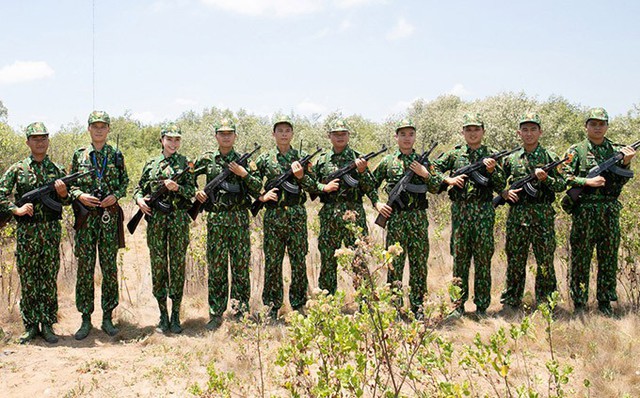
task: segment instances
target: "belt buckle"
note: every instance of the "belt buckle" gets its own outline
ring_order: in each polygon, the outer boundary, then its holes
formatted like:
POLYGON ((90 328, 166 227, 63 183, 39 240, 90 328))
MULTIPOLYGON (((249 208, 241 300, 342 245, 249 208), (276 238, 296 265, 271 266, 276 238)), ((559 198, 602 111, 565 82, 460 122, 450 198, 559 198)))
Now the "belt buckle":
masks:
POLYGON ((111 216, 109 212, 105 209, 105 210, 102 215, 101 220, 103 224, 108 224, 111 220, 111 216))

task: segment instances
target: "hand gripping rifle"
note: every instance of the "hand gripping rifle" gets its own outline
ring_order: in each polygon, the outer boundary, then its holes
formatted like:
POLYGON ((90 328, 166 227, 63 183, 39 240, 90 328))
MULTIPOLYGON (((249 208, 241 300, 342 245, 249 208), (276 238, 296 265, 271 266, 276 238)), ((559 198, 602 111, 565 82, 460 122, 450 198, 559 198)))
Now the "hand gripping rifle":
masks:
MULTIPOLYGON (((293 175, 293 171, 290 167, 289 169, 270 182, 265 187, 265 192, 269 192, 272 188, 281 188, 290 193, 296 195, 300 195, 300 188, 296 183, 289 181, 293 175)), ((317 150, 312 154, 304 156, 302 159, 298 160, 303 169, 305 169, 313 157, 317 155, 321 150, 321 148, 317 148, 317 150)), ((257 198, 251 205, 251 214, 255 217, 265 204, 257 198)))
MULTIPOLYGON (((231 193, 240 193, 240 188, 238 185, 227 182, 228 177, 232 175, 232 173, 228 166, 206 185, 203 190, 207 195, 213 205, 217 200, 217 192, 221 189, 231 193)), ((203 209, 203 203, 202 203, 196 199, 192 206, 188 211, 188 213, 192 220, 195 221, 199 214, 203 209)), ((246 167, 249 158, 262 147, 256 144, 255 145, 254 150, 243 154, 236 162, 240 166, 246 167)))
MULTIPOLYGON (((525 177, 514 182, 507 190, 514 190, 518 189, 523 188, 526 193, 533 198, 537 198, 540 194, 538 190, 532 184, 539 179, 534 172, 529 175, 525 177)), ((548 172, 563 163, 569 160, 569 157, 565 157, 564 159, 558 160, 547 164, 540 168, 544 171, 548 172)), ((500 193, 499 195, 495 196, 492 201, 494 208, 496 208, 507 203, 512 204, 512 202, 505 200, 500 193)))
MULTIPOLYGON (((145 199, 150 207, 159 211, 165 214, 171 213, 172 209, 172 205, 162 201, 169 190, 161 180, 160 186, 154 193, 146 197, 145 199)), ((131 218, 127 224, 127 228, 130 233, 133 234, 145 213, 139 208, 135 215, 131 218)), ((192 172, 193 168, 193 164, 190 164, 182 170, 171 177, 171 180, 177 183, 181 181, 187 174, 192 172)))
MULTIPOLYGON (((633 171, 628 169, 624 169, 617 165, 619 161, 624 158, 623 152, 619 151, 606 160, 590 169, 586 177, 587 178, 591 178, 599 176, 606 172, 610 172, 617 175, 628 178, 632 178, 634 175, 633 171)), ((574 205, 578 203, 580 197, 584 190, 589 187, 583 186, 575 186, 566 191, 566 195, 570 199, 570 203, 574 205)), ((630 145, 635 151, 640 145, 640 140, 630 145)), ((567 201, 566 197, 562 201, 567 201)))
MULTIPOLYGON (((355 160, 341 168, 331 173, 324 178, 320 183, 326 184, 336 179, 340 179, 344 181, 349 187, 354 188, 359 185, 359 180, 356 179, 349 174, 352 170, 356 168, 356 164, 355 160)), ((385 152, 388 148, 384 145, 378 152, 371 152, 359 158, 367 161, 385 152)), ((309 196, 312 201, 316 199, 319 196, 328 193, 310 193, 309 196)))
MULTIPOLYGON (((464 174, 471 177, 477 183, 482 186, 488 186, 489 182, 489 178, 480 173, 485 169, 484 160, 490 158, 496 160, 496 161, 513 153, 519 150, 521 148, 517 147, 511 150, 505 150, 488 155, 469 165, 464 166, 453 171, 450 175, 450 177, 456 177, 464 174)), ((445 191, 449 186, 444 182, 440 187, 438 193, 445 191)))
MULTIPOLYGON (((409 184, 415 173, 409 169, 404 174, 389 193, 386 205, 391 206, 396 202, 400 208, 404 208, 405 204, 400 199, 401 194, 406 191, 413 193, 426 193, 426 185, 409 184)), ((428 163, 429 156, 438 144, 437 142, 434 142, 429 150, 424 152, 421 156, 416 159, 417 163, 423 164, 428 163)), ((375 221, 376 224, 385 229, 388 218, 381 213, 379 213, 375 221)))
MULTIPOLYGON (((26 204, 29 203, 41 202, 45 207, 55 213, 62 213, 62 204, 54 199, 51 194, 55 192, 55 181, 52 181, 40 187, 27 192, 14 204, 18 207, 21 207, 26 204)), ((93 168, 83 172, 77 172, 60 178, 60 180, 68 186, 77 180, 93 172, 93 168)), ((0 227, 2 227, 8 222, 11 217, 12 213, 9 211, 0 215, 0 227)), ((29 219, 31 216, 26 215, 18 218, 25 219, 29 219)))

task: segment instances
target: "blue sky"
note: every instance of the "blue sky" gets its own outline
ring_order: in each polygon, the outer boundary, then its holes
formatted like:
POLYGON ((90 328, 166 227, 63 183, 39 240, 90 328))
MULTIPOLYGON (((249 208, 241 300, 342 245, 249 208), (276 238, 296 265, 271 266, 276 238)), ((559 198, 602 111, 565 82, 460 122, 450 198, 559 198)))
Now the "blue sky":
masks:
POLYGON ((96 0, 20 1, 0 0, 0 99, 9 110, 8 124, 18 129, 35 120, 44 121, 52 132, 69 122, 84 121, 94 107, 118 116, 127 112, 145 124, 174 119, 187 110, 199 111, 214 106, 268 115, 281 111, 323 115, 337 110, 379 121, 404 110, 416 98, 429 100, 451 92, 469 101, 506 91, 523 91, 542 100, 554 94, 585 106, 604 106, 613 115, 624 113, 640 102, 640 26, 636 19, 640 12, 640 1, 446 1, 338 0, 96 0), (91 59, 95 37, 95 69, 91 59), (91 16, 95 3, 95 26, 91 16))

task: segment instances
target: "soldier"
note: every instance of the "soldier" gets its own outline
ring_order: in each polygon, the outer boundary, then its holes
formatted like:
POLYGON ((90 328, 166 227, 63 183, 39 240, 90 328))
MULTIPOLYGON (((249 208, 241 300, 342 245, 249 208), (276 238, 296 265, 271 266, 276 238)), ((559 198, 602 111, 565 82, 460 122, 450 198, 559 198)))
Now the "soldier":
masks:
POLYGON ((307 154, 292 148, 291 143, 294 134, 292 121, 287 117, 277 119, 273 126, 273 136, 277 147, 260 155, 256 162, 257 170, 256 175, 261 180, 266 178, 265 185, 290 169, 294 176, 293 181, 301 187, 300 193, 296 194, 275 188, 263 193, 258 200, 265 203, 263 248, 265 256, 265 278, 263 296, 263 302, 271 307, 270 316, 276 319, 283 300, 282 264, 286 248, 289 257, 291 268, 290 301, 294 310, 300 311, 306 303, 307 297, 306 255, 308 251, 307 230, 307 214, 304 205, 307 198, 306 191, 315 191, 317 187, 310 168, 305 172, 298 160, 307 154))
POLYGON ((118 304, 117 252, 120 245, 119 236, 123 236, 122 223, 122 210, 117 202, 126 195, 126 191, 129 181, 122 153, 106 143, 110 128, 110 117, 105 111, 93 111, 88 117, 88 129, 91 139, 91 144, 76 150, 73 155, 71 172, 93 170, 92 176, 83 178, 77 181, 70 191, 71 198, 90 210, 85 222, 79 226, 75 238, 75 253, 78 263, 76 291, 76 307, 82 315, 82 324, 74 336, 78 341, 86 338, 92 328, 91 315, 94 309, 94 274, 97 249, 102 273, 102 307, 103 313, 102 330, 110 336, 115 336, 118 332, 112 321, 112 313, 118 304))
POLYGON ((625 155, 619 166, 628 169, 636 151, 632 148, 616 144, 605 137, 608 127, 608 113, 602 108, 590 109, 585 125, 587 139, 571 146, 567 151, 570 161, 564 168, 568 185, 572 187, 589 187, 582 192, 579 202, 572 207, 563 200, 563 206, 572 216, 572 225, 570 235, 571 256, 570 289, 576 314, 584 313, 588 298, 590 266, 594 248, 596 248, 598 268, 597 279, 597 298, 599 311, 607 316, 614 316, 610 301, 617 301, 616 287, 617 283, 618 249, 620 241, 620 232, 619 219, 622 206, 618 199, 623 187, 630 179, 613 173, 590 178, 586 177, 590 169, 620 151, 625 155))
POLYGON ((547 150, 538 143, 542 133, 540 117, 534 113, 526 113, 520 118, 518 132, 523 144, 521 149, 505 158, 503 167, 508 186, 514 182, 534 173, 539 181, 532 186, 539 191, 536 197, 522 192, 523 188, 504 190, 501 195, 510 205, 506 228, 506 244, 505 248, 507 256, 506 287, 502 294, 501 301, 506 311, 512 311, 520 307, 524 291, 526 276, 526 265, 530 247, 532 245, 537 264, 535 283, 535 297, 538 302, 544 302, 557 288, 556 278, 553 261, 556 246, 554 225, 555 219, 555 211, 553 207, 556 192, 561 192, 565 187, 565 179, 555 168, 545 172, 541 167, 558 159, 557 155, 547 150))
POLYGON ((213 179, 228 167, 232 173, 226 180, 225 186, 215 193, 215 202, 211 201, 204 191, 198 191, 195 198, 205 206, 208 212, 207 225, 208 296, 210 321, 205 325, 210 331, 218 328, 222 322, 222 316, 227 307, 228 291, 229 291, 228 270, 230 262, 232 277, 231 298, 239 301, 238 316, 249 306, 250 290, 249 272, 251 251, 248 209, 252 202, 250 195, 258 198, 262 186, 261 181, 244 167, 235 162, 242 156, 233 149, 237 136, 235 124, 231 120, 223 119, 215 129, 215 136, 218 143, 218 150, 207 152, 196 161, 196 168, 205 167, 207 183, 213 179))
POLYGON ((377 195, 374 195, 376 209, 383 215, 388 218, 388 230, 385 244, 386 248, 398 242, 403 249, 403 254, 395 258, 387 274, 388 283, 402 281, 404 267, 407 254, 409 259, 410 275, 410 301, 411 311, 420 318, 422 304, 427 290, 427 264, 429 253, 428 226, 428 219, 427 212, 428 204, 426 192, 436 193, 442 181, 430 165, 421 164, 415 160, 420 156, 413 148, 416 140, 416 127, 410 119, 403 119, 396 126, 395 138, 398 146, 397 151, 384 157, 373 172, 375 186, 378 187, 386 180, 386 191, 390 192, 393 187, 410 168, 415 174, 410 183, 417 187, 422 187, 415 192, 403 192, 401 199, 405 206, 404 208, 394 205, 393 207, 378 201, 377 195))
POLYGON ((18 339, 21 344, 31 341, 40 332, 45 341, 51 344, 57 343, 58 339, 53 330, 52 325, 57 322, 58 303, 57 298, 57 277, 60 266, 59 246, 61 236, 60 213, 52 211, 39 202, 23 204, 20 208, 15 204, 26 192, 54 181, 57 197, 65 203, 69 202, 66 184, 58 179, 66 175, 62 167, 52 162, 47 154, 49 143, 48 131, 43 123, 36 122, 26 126, 26 144, 32 153, 29 157, 10 166, 0 180, 0 211, 10 211, 17 218, 16 241, 16 262, 21 285, 20 311, 26 332, 18 339), (9 200, 9 196, 15 187, 14 203, 9 200))
POLYGON ((158 330, 163 333, 170 331, 177 334, 181 333, 182 329, 179 317, 184 285, 186 253, 189 242, 189 229, 190 221, 187 211, 191 205, 191 199, 196 191, 193 175, 189 173, 178 182, 170 178, 192 166, 185 156, 177 153, 181 145, 181 131, 175 123, 168 123, 161 128, 162 154, 153 158, 145 164, 138 185, 135 189, 133 197, 148 221, 147 230, 147 243, 149 248, 152 274, 153 294, 158 303, 160 314, 158 330), (146 202, 161 183, 170 191, 161 201, 167 206, 162 210, 151 208, 146 202), (168 315, 167 296, 172 299, 171 319, 168 315))
POLYGON ((322 193, 319 200, 324 204, 319 212, 320 222, 320 230, 318 238, 318 247, 321 257, 321 267, 319 279, 319 289, 325 289, 331 294, 335 294, 337 287, 337 261, 334 255, 336 249, 340 248, 343 243, 347 246, 352 246, 357 238, 347 228, 343 215, 347 210, 356 212, 356 224, 363 229, 363 233, 367 234, 366 216, 361 198, 367 194, 377 200, 377 195, 371 193, 375 190, 371 173, 367 170, 368 162, 360 157, 363 155, 349 147, 350 131, 344 120, 336 120, 332 125, 328 134, 333 148, 320 157, 314 167, 314 171, 318 181, 324 180, 328 175, 345 166, 355 161, 356 169, 350 173, 350 177, 358 181, 357 186, 351 187, 337 179, 329 181, 325 184, 318 183, 318 191, 322 193))
MULTIPOLYGON (((505 188, 505 180, 503 170, 493 158, 485 158, 483 162, 486 168, 485 176, 489 181, 487 186, 483 186, 465 174, 455 177, 444 177, 444 185, 453 187, 449 191, 449 196, 452 202, 452 228, 450 249, 453 256, 453 276, 460 279, 462 294, 450 316, 456 318, 463 316, 465 312, 464 304, 468 298, 468 282, 471 259, 474 258, 475 274, 474 284, 476 311, 477 317, 484 317, 491 300, 491 260, 494 250, 494 233, 493 229, 495 212, 492 203, 492 190, 499 193, 505 188)), ((466 144, 457 146, 439 157, 434 163, 439 172, 444 173, 477 162, 495 151, 482 144, 482 140, 485 132, 484 124, 479 114, 466 114, 463 118, 463 127, 462 131, 466 144)))

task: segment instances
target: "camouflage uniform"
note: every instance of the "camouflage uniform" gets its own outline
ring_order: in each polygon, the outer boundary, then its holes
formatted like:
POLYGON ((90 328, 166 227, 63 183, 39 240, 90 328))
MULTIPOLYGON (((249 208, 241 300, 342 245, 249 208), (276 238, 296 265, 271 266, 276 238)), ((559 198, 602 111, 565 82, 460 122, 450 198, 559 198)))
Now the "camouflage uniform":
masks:
MULTIPOLYGON (((265 256, 265 278, 263 296, 263 303, 272 306, 272 316, 283 305, 282 264, 286 248, 290 260, 291 270, 290 300, 293 308, 297 310, 306 304, 307 279, 306 270, 306 255, 308 251, 307 228, 307 214, 304 205, 307 198, 305 191, 313 192, 317 189, 316 182, 311 172, 311 168, 307 168, 301 181, 292 176, 293 181, 300 185, 301 190, 300 195, 291 194, 283 189, 279 189, 277 202, 271 201, 265 202, 263 247, 265 256)), ((283 155, 275 148, 260 155, 256 162, 257 171, 256 176, 261 180, 266 178, 265 185, 290 169, 293 162, 307 155, 292 148, 283 155)))
MULTIPOLYGON (((495 212, 492 202, 492 191, 500 193, 505 188, 505 180, 504 173, 500 165, 496 164, 495 171, 489 175, 485 170, 484 175, 489 178, 489 185, 485 188, 469 177, 462 189, 455 187, 449 188, 449 196, 452 202, 452 229, 450 245, 450 249, 453 256, 453 277, 460 278, 462 292, 460 307, 462 309, 468 297, 468 282, 471 259, 474 259, 475 272, 474 287, 475 292, 474 299, 478 312, 485 312, 491 302, 491 259, 494 252, 494 224, 495 212)), ((434 163, 439 172, 444 173, 473 163, 496 151, 482 144, 476 151, 465 144, 458 146, 440 156, 434 163)), ((472 117, 465 114, 465 125, 480 125, 479 116, 472 117)))
MULTIPOLYGON (((240 193, 228 192, 221 188, 215 195, 215 204, 209 200, 203 205, 208 212, 207 223, 208 297, 210 318, 220 317, 227 308, 228 290, 228 269, 230 264, 232 277, 231 292, 231 298, 238 300, 241 309, 248 309, 250 294, 250 285, 249 274, 251 251, 249 223, 249 214, 248 210, 252 202, 250 196, 259 197, 262 184, 247 168, 249 174, 243 179, 232 172, 226 180, 228 184, 238 186, 240 193)), ((228 154, 222 155, 219 151, 207 152, 196 161, 196 168, 205 167, 207 183, 221 173, 230 163, 239 159, 241 155, 232 149, 228 154)))
MULTIPOLYGON (((501 298, 501 303, 516 307, 520 306, 524 291, 526 276, 526 265, 530 246, 532 246, 537 265, 535 284, 535 294, 537 302, 544 302, 557 287, 556 278, 553 262, 556 245, 554 224, 555 220, 555 211, 553 207, 556 192, 561 192, 565 187, 564 177, 555 169, 548 171, 548 177, 542 182, 537 182, 532 185, 539 191, 539 196, 535 198, 523 191, 519 195, 519 200, 510 206, 506 227, 506 244, 505 248, 507 256, 506 286, 501 298)), ((558 160, 558 156, 539 145, 532 152, 526 152, 523 148, 504 159, 503 165, 508 187, 516 181, 526 177, 534 172, 536 168, 540 168, 547 164, 558 160)))
MULTIPOLYGON (((403 253, 395 258, 387 274, 387 283, 402 281, 405 263, 408 255, 410 271, 410 304, 413 312, 417 314, 427 291, 427 281, 429 249, 428 229, 429 225, 427 213, 428 202, 426 193, 413 193, 405 191, 399 199, 406 205, 402 208, 396 204, 392 205, 393 211, 388 220, 385 248, 397 243, 403 248, 403 253)), ((373 173, 374 184, 377 188, 386 180, 385 191, 389 193, 406 172, 413 161, 417 159, 420 155, 413 150, 411 154, 404 154, 397 149, 395 153, 386 155, 377 166, 373 173)), ((441 182, 441 177, 435 174, 435 170, 429 165, 431 177, 426 179, 415 174, 409 183, 417 185, 426 185, 429 192, 436 193, 441 182)), ((378 202, 377 193, 372 196, 373 203, 378 202)))
MULTIPOLYGON (((594 248, 596 248, 598 268, 597 279, 597 299, 600 305, 609 306, 609 301, 617 301, 616 288, 617 284, 618 252, 620 241, 620 230, 619 219, 622 206, 618 199, 624 185, 630 179, 611 173, 605 173, 606 185, 600 188, 585 188, 578 202, 571 211, 572 221, 570 236, 571 253, 570 292, 576 308, 584 307, 588 300, 590 266, 594 248)), ((572 187, 585 185, 587 172, 593 167, 620 151, 623 145, 616 144, 605 138, 603 144, 597 145, 587 139, 570 147, 567 152, 570 161, 564 168, 568 185, 572 187)), ((603 109, 597 108, 591 111, 589 119, 608 120, 608 116, 603 109)), ((629 165, 625 166, 620 162, 619 167, 629 169, 629 165)))
MULTIPOLYGON (((335 294, 337 287, 337 261, 334 255, 335 251, 343 244, 347 247, 353 245, 356 237, 346 227, 346 221, 342 218, 347 209, 357 213, 355 224, 364 229, 362 233, 367 234, 366 216, 361 198, 367 193, 371 199, 371 192, 375 190, 371 173, 368 169, 361 173, 354 169, 348 174, 359 182, 357 186, 352 188, 342 181, 338 190, 330 193, 320 193, 320 200, 323 205, 319 212, 320 222, 320 230, 318 238, 318 247, 321 257, 321 267, 319 279, 319 288, 328 290, 329 294, 335 294)), ((318 181, 322 181, 325 177, 339 169, 344 167, 363 155, 348 146, 342 151, 336 154, 332 149, 321 155, 313 169, 318 181)), ((318 192, 322 192, 325 184, 318 183, 318 192)))
MULTIPOLYGON (((39 324, 50 326, 57 322, 58 301, 57 294, 57 277, 60 266, 59 246, 61 235, 60 214, 51 211, 39 202, 33 203, 34 211, 33 217, 24 216, 17 218, 16 239, 16 263, 21 285, 20 313, 26 329, 37 328, 39 324)), ((27 192, 45 185, 67 175, 62 167, 52 162, 48 155, 39 163, 31 156, 10 166, 0 180, 0 211, 12 211, 18 207, 14 204, 27 192), (9 198, 15 186, 16 191, 13 203, 9 198)), ((38 122, 27 126, 27 139, 32 135, 48 135, 43 124, 38 122)), ((68 198, 60 199, 54 192, 55 200, 68 205, 68 198)))
MULTIPOLYGON (((75 241, 75 253, 78 263, 76 291, 76 308, 84 315, 90 315, 94 309, 94 274, 97 248, 103 280, 101 305, 103 312, 109 314, 118 304, 117 254, 118 250, 118 206, 114 205, 109 208, 89 208, 90 212, 85 226, 76 232, 75 241)), ((70 192, 71 200, 76 200, 84 193, 104 198, 112 193, 118 200, 125 196, 129 181, 124 162, 116 159, 122 157, 120 151, 107 144, 99 151, 91 145, 77 149, 73 154, 71 172, 84 172, 94 167, 93 173, 76 181, 70 192)), ((109 125, 109 117, 103 112, 93 112, 89 119, 89 124, 105 120, 109 125)))

